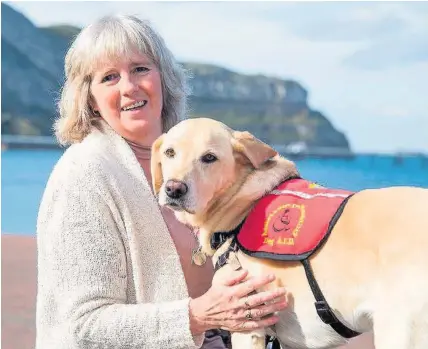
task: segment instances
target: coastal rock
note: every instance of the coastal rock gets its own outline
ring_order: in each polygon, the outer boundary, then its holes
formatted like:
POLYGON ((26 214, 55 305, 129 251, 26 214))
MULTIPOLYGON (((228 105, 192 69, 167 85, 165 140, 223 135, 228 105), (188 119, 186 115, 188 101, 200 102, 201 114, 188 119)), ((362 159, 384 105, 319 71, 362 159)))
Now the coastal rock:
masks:
MULTIPOLYGON (((345 135, 336 129, 322 113, 311 109, 307 102, 309 92, 296 81, 260 75, 245 75, 214 65, 182 62, 191 77, 190 82, 192 93, 190 97, 189 117, 210 117, 219 120, 236 129, 248 130, 269 144, 286 146, 298 143, 307 148, 335 148, 346 151, 350 151, 349 143, 345 135)), ((53 119, 57 116, 56 104, 59 97, 60 87, 64 77, 63 64, 66 51, 72 39, 81 29, 67 25, 39 28, 33 24, 23 15, 2 2, 2 40, 2 134, 19 135, 51 135, 53 119)))

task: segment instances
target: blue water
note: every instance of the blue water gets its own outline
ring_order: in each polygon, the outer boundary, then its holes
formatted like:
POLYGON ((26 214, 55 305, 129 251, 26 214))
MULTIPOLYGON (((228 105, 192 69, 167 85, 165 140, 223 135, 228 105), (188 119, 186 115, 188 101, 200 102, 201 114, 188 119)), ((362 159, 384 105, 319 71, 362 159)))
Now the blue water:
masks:
MULTIPOLYGON (((59 150, 8 150, 2 152, 1 181, 1 232, 30 235, 35 235, 37 212, 42 194, 52 168, 63 153, 59 150)), ((323 160, 317 159, 308 159, 295 161, 303 177, 310 179, 325 186, 356 191, 366 188, 376 188, 384 186, 401 185, 410 185, 428 188, 428 160, 420 157, 406 157, 399 164, 391 156, 378 156, 372 157, 360 156, 350 160, 334 159, 323 160)))

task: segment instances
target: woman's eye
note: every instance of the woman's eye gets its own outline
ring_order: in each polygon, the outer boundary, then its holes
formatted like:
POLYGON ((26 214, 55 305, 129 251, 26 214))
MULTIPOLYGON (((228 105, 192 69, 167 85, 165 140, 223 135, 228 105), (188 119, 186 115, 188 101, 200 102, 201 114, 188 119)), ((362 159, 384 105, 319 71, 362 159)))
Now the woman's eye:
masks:
POLYGON ((173 158, 175 155, 175 151, 171 148, 167 148, 169 149, 166 149, 164 153, 165 153, 165 155, 169 158, 173 158))
POLYGON ((150 69, 146 67, 142 66, 138 66, 140 67, 136 67, 135 70, 138 73, 142 72, 144 73, 150 71, 150 69))
POLYGON ((101 82, 103 83, 106 82, 113 80, 116 76, 116 74, 110 74, 108 75, 107 75, 103 78, 101 82))
POLYGON ((207 163, 211 163, 217 160, 217 157, 214 155, 210 153, 203 155, 201 159, 202 162, 207 163))

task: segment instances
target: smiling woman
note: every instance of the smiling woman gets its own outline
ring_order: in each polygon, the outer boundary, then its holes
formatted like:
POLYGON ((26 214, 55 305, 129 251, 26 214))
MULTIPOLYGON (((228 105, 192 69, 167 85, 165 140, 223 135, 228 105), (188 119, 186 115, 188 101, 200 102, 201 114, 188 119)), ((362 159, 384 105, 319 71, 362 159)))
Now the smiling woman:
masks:
POLYGON ((250 277, 245 270, 232 272, 229 278, 219 285, 211 285, 213 270, 212 263, 192 263, 192 251, 198 248, 195 236, 191 230, 177 221, 169 209, 160 209, 151 190, 150 162, 151 146, 154 140, 184 117, 187 93, 186 75, 160 37, 147 23, 132 16, 113 16, 103 18, 82 30, 73 43, 65 59, 66 79, 59 104, 60 117, 55 123, 56 138, 63 144, 71 144, 57 163, 46 186, 40 206, 37 225, 38 252, 37 329, 36 348, 128 348, 225 348, 218 328, 243 331, 272 325, 279 320, 273 313, 286 307, 283 289, 278 287, 252 296, 252 291, 268 284, 275 278, 270 275, 250 277), (245 316, 252 308, 259 316, 249 319, 245 316))
POLYGON ((144 141, 148 147, 154 140, 154 136, 162 133, 160 119, 162 107, 162 90, 160 74, 157 68, 145 54, 133 53, 128 57, 116 58, 112 66, 106 66, 106 68, 98 68, 93 74, 93 78, 90 87, 90 91, 92 98, 90 102, 93 112, 101 115, 115 131, 127 139, 136 143, 144 141))
MULTIPOLYGON (((67 77, 59 104, 61 117, 54 123, 57 137, 62 144, 70 144, 81 141, 100 120, 99 115, 110 118, 123 116, 119 114, 133 104, 146 101, 149 107, 143 106, 146 124, 151 119, 161 118, 162 131, 166 131, 182 118, 186 110, 186 99, 188 92, 185 71, 176 61, 162 39, 146 21, 136 21, 126 16, 118 16, 115 21, 110 17, 104 17, 81 32, 70 48, 65 59, 65 70, 67 77), (97 97, 103 99, 103 103, 99 107, 97 97), (105 110, 103 115, 101 108, 105 110)), ((124 120, 122 128, 132 127, 124 120)), ((127 131, 128 137, 133 132, 127 131)), ((151 122, 157 124, 159 120, 151 122)))

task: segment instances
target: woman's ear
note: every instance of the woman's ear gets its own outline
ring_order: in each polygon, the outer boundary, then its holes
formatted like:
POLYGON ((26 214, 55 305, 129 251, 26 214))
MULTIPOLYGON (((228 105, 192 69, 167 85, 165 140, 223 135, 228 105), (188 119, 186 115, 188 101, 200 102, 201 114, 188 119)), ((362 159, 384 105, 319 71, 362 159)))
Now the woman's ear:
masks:
POLYGON ((158 194, 163 183, 163 178, 161 160, 160 148, 163 142, 164 134, 163 134, 157 138, 152 145, 151 152, 151 167, 152 183, 154 194, 156 195, 158 194))
POLYGON ((94 114, 98 116, 100 115, 98 106, 93 97, 92 94, 89 94, 88 101, 89 108, 94 114))

